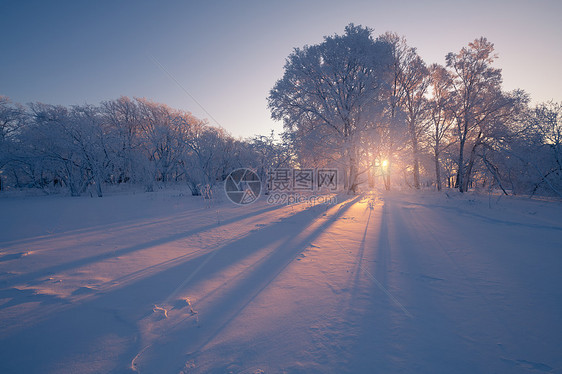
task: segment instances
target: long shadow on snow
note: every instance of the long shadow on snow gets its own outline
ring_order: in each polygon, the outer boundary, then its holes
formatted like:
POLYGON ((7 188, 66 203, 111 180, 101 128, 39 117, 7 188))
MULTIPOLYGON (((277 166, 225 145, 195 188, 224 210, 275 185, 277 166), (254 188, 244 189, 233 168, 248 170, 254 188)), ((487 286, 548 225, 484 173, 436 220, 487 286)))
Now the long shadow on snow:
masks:
POLYGON ((443 298, 449 298, 449 294, 443 294, 447 286, 441 278, 433 277, 439 269, 434 266, 433 257, 440 256, 439 249, 425 241, 420 241, 419 235, 425 235, 425 230, 417 224, 418 220, 428 219, 422 215, 413 216, 409 211, 405 211, 395 202, 385 201, 376 250, 376 262, 372 267, 373 275, 413 314, 413 318, 408 318, 388 296, 376 289, 371 294, 370 308, 364 308, 364 314, 358 317, 360 326, 364 326, 356 338, 356 344, 353 348, 356 371, 361 372, 372 371, 375 367, 382 372, 391 372, 402 373, 435 371, 435 366, 449 372, 480 372, 485 371, 478 362, 468 361, 466 352, 472 352, 474 348, 465 340, 459 336, 459 321, 454 320, 455 313, 449 309, 462 302, 464 308, 471 309, 470 304, 464 306, 465 300, 454 298, 455 290, 451 290, 453 299, 450 303, 443 303, 443 298))
MULTIPOLYGON (((221 226, 214 224, 210 224, 180 233, 119 249, 114 251, 106 252, 60 264, 29 273, 10 277, 5 281, 11 284, 16 284, 20 282, 32 282, 44 277, 63 271, 88 265, 97 262, 117 257, 152 247, 161 245, 187 238, 193 235, 198 234, 221 226)), ((284 205, 274 205, 274 206, 261 209, 221 221, 221 225, 226 225, 265 213, 285 207, 284 205)))
POLYGON ((371 372, 376 369, 382 372, 392 372, 396 370, 392 362, 395 358, 389 352, 397 342, 392 340, 393 316, 406 320, 408 318, 388 295, 380 289, 381 286, 392 293, 389 275, 393 250, 390 238, 388 203, 385 198, 383 206, 376 206, 370 211, 357 254, 357 261, 349 303, 346 308, 346 322, 349 326, 349 344, 341 355, 346 358, 347 363, 341 367, 334 367, 335 371, 349 371, 351 367, 354 372, 371 372), (372 224, 378 222, 375 218, 380 215, 379 227, 372 224), (379 285, 371 277, 375 278, 379 285))
MULTIPOLYGON (((156 224, 160 224, 174 220, 185 215, 189 215, 195 212, 191 210, 184 213, 178 212, 172 216, 160 213, 133 218, 126 218, 122 220, 103 224, 98 224, 85 227, 74 228, 70 230, 42 235, 38 235, 19 239, 13 239, 4 241, 0 240, 1 246, 10 246, 23 245, 46 239, 55 239, 72 235, 93 233, 110 230, 118 230, 122 228, 131 229, 136 229, 147 226, 152 226, 156 224)), ((283 207, 285 205, 270 205, 270 206, 249 212, 243 215, 241 219, 247 218, 252 216, 283 207)), ((221 221, 221 224, 228 224, 234 222, 240 218, 235 217, 221 221)), ((197 206, 194 211, 208 211, 209 207, 197 206)), ((244 206, 245 209, 253 207, 244 206)), ((220 210, 222 206, 216 207, 220 210)), ((210 208, 215 210, 215 207, 210 208)))
MULTIPOLYGON (((0 339, 0 372, 44 373, 73 357, 85 357, 95 350, 94 344, 108 337, 118 337, 125 347, 120 350, 114 349, 119 367, 113 367, 112 372, 124 372, 133 356, 141 350, 137 326, 137 322, 148 315, 154 305, 162 302, 178 284, 199 267, 206 257, 202 255, 160 272, 134 281, 123 287, 86 299, 82 304, 65 306, 58 312, 0 339)), ((312 240, 341 215, 344 209, 340 209, 337 216, 330 217, 314 232, 288 248, 280 246, 229 293, 225 294, 221 303, 213 308, 215 316, 210 320, 218 321, 218 325, 197 329, 197 338, 191 334, 186 337, 175 331, 173 335, 188 339, 199 347, 214 337, 289 264, 305 247, 312 240)), ((311 223, 325 211, 322 206, 311 209, 299 212, 289 218, 258 230, 220 249, 214 260, 229 259, 212 265, 212 271, 201 272, 187 287, 207 278, 211 275, 256 252, 268 245, 284 238, 285 232, 276 228, 285 221, 297 220, 295 236, 300 232, 304 224, 298 220, 302 218, 311 223)), ((145 243, 142 248, 169 242, 188 236, 186 233, 145 243)), ((184 362, 180 347, 171 347, 170 351, 180 356, 178 363, 184 362)), ((129 247, 129 252, 141 248, 129 247)), ((293 238, 285 238, 288 244, 293 238)), ((70 268, 69 263, 63 266, 70 268)))
POLYGON ((505 225, 510 226, 515 226, 536 229, 555 230, 562 231, 562 227, 530 223, 516 222, 498 219, 466 210, 459 207, 439 205, 428 204, 413 202, 406 202, 410 205, 420 206, 428 208, 437 208, 442 209, 448 211, 453 211, 460 215, 476 218, 489 223, 493 223, 505 225))
MULTIPOLYGON (((190 323, 182 326, 175 326, 161 341, 155 342, 142 354, 140 368, 140 372, 151 372, 160 368, 152 367, 145 368, 142 364, 142 357, 160 357, 149 361, 158 365, 164 356, 169 363, 175 362, 174 370, 178 369, 223 331, 232 321, 304 251, 310 242, 314 240, 346 212, 360 197, 358 196, 340 205, 340 209, 303 238, 294 238, 313 223, 324 210, 321 206, 316 208, 317 212, 308 211, 300 212, 286 220, 290 221, 297 220, 299 232, 289 238, 284 238, 284 232, 276 233, 275 226, 265 228, 251 237, 247 238, 247 248, 245 238, 229 245, 220 250, 226 253, 238 253, 247 257, 249 251, 253 253, 280 239, 284 239, 273 252, 267 254, 250 267, 224 284, 216 300, 207 305, 199 314, 201 326, 197 327, 190 323), (305 217, 310 223, 306 224, 298 221, 299 217, 305 217)), ((208 266, 213 270, 204 274, 204 279, 208 279, 210 274, 219 273, 223 268, 231 265, 233 260, 240 259, 236 256, 228 257, 208 266)))

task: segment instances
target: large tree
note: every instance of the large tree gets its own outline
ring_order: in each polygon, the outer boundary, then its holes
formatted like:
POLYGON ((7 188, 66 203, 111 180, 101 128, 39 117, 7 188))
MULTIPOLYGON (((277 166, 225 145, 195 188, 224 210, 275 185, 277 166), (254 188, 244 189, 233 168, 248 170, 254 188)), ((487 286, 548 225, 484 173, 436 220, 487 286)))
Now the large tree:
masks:
POLYGON ((481 144, 483 132, 482 128, 494 122, 497 115, 503 115, 502 111, 509 103, 501 92, 501 85, 502 81, 501 70, 491 66, 497 56, 493 53, 494 47, 487 39, 482 37, 473 41, 456 53, 449 53, 446 57, 447 66, 450 70, 452 77, 452 92, 454 103, 451 107, 454 113, 459 150, 457 162, 457 182, 460 193, 468 190, 470 178, 474 166, 476 148, 481 144), (467 160, 466 152, 470 152, 467 160))
POLYGON ((289 130, 297 130, 300 134, 310 137, 324 137, 329 136, 337 147, 332 151, 337 152, 345 167, 346 173, 345 184, 348 191, 355 192, 358 184, 360 150, 358 145, 362 136, 373 124, 373 109, 380 100, 388 86, 385 83, 391 58, 388 44, 373 40, 371 29, 351 24, 345 28, 345 34, 325 37, 322 43, 295 49, 287 59, 284 75, 275 85, 271 91, 268 100, 273 119, 284 120, 284 126, 289 130))
POLYGON ((428 137, 432 151, 435 170, 435 180, 437 188, 440 191, 442 187, 441 166, 441 153, 445 150, 453 143, 449 140, 450 130, 453 123, 452 113, 450 109, 451 101, 451 96, 450 92, 452 83, 450 74, 442 65, 434 64, 429 67, 430 75, 430 84, 431 98, 429 102, 428 137))
POLYGON ((392 94, 390 103, 391 111, 391 117, 395 118, 399 110, 403 111, 407 126, 413 167, 414 187, 420 189, 420 137, 426 123, 424 119, 427 113, 427 102, 426 95, 429 85, 429 71, 424 62, 418 54, 415 48, 408 46, 405 38, 401 37, 394 33, 387 32, 378 39, 387 43, 391 47, 393 59, 392 66, 392 94))

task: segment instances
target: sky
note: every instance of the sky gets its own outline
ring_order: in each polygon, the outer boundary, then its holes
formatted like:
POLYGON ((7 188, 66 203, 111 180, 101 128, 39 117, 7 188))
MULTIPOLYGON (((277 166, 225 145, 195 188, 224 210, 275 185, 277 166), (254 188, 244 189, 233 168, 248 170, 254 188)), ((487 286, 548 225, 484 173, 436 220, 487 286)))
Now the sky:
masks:
POLYGON ((562 102, 562 71, 559 67, 562 60, 562 1, 418 1, 218 1, 46 1, 0 0, 0 54, 0 94, 20 103, 39 102, 67 105, 90 103, 94 104, 122 96, 142 97, 190 112, 216 126, 221 126, 237 138, 282 131, 282 123, 271 120, 267 104, 268 92, 282 76, 285 60, 295 47, 319 43, 325 35, 342 34, 345 26, 351 22, 373 28, 375 36, 390 31, 403 35, 427 63, 445 63, 445 54, 458 51, 474 39, 483 36, 494 43, 498 57, 496 66, 502 68, 505 90, 520 88, 530 93, 533 102, 552 100, 562 102))

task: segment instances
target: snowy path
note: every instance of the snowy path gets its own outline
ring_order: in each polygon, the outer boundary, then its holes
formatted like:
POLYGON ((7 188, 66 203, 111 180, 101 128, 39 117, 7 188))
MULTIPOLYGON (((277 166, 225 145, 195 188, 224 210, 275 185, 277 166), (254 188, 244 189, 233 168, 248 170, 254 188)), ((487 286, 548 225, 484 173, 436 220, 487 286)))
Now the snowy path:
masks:
POLYGON ((562 373, 562 212, 561 204, 508 200, 492 206, 486 198, 446 198, 442 195, 371 194, 349 199, 333 207, 268 206, 262 202, 241 208, 223 204, 218 212, 190 199, 170 198, 147 203, 142 196, 103 199, 101 207, 85 209, 96 199, 69 200, 65 213, 48 229, 24 214, 45 203, 37 201, 0 201, 13 218, 0 224, 0 373, 134 372, 145 373, 213 372, 254 373, 373 373, 562 373), (117 213, 106 213, 107 208, 129 198, 117 213), (71 204, 85 204, 79 212, 71 204))

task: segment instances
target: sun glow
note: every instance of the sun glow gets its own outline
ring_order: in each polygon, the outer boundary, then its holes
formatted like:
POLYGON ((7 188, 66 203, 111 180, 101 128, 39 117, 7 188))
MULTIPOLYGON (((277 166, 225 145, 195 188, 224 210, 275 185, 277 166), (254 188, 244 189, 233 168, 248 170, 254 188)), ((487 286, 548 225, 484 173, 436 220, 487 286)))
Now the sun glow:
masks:
POLYGON ((388 166, 388 160, 383 160, 382 163, 382 167, 385 168, 388 166))

